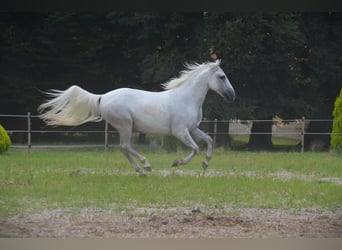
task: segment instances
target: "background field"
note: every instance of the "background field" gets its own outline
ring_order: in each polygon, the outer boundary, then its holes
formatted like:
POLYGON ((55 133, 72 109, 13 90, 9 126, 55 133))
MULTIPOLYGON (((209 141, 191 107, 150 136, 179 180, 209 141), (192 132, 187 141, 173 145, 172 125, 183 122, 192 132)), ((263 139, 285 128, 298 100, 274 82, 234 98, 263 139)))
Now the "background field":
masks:
POLYGON ((216 149, 211 164, 205 173, 200 166, 205 154, 203 152, 192 160, 189 165, 178 168, 169 167, 174 159, 183 157, 189 152, 180 150, 175 153, 167 153, 159 149, 153 150, 149 147, 141 147, 137 149, 148 157, 153 167, 153 172, 144 177, 138 176, 119 151, 113 148, 111 152, 104 153, 103 148, 76 150, 32 150, 31 154, 23 150, 12 150, 0 156, 0 237, 106 237, 143 238, 174 237, 178 238, 201 237, 342 237, 342 181, 341 156, 333 153, 257 152, 239 152, 216 149))
POLYGON ((260 152, 256 153, 246 152, 223 151, 218 149, 214 152, 214 156, 207 171, 203 172, 200 166, 203 154, 196 157, 189 165, 179 168, 170 168, 171 164, 175 158, 181 158, 187 152, 178 152, 174 154, 162 153, 144 153, 150 160, 154 171, 146 177, 137 176, 124 157, 117 151, 104 153, 96 150, 90 151, 38 150, 29 154, 24 151, 14 150, 0 157, 0 216, 6 216, 30 212, 39 212, 47 209, 95 207, 105 209, 113 209, 117 211, 128 210, 138 207, 142 208, 157 207, 189 207, 200 204, 213 208, 218 208, 228 205, 238 208, 270 208, 293 209, 316 208, 333 210, 342 207, 342 179, 341 156, 331 153, 272 153, 260 152))

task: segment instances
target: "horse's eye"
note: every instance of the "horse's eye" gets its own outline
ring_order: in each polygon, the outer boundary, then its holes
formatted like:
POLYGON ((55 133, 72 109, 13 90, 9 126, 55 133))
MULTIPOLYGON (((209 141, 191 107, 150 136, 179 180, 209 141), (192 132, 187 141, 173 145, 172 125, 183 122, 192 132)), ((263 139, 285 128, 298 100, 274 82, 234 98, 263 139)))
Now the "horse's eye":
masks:
POLYGON ((221 79, 225 79, 225 75, 220 75, 219 78, 221 79))

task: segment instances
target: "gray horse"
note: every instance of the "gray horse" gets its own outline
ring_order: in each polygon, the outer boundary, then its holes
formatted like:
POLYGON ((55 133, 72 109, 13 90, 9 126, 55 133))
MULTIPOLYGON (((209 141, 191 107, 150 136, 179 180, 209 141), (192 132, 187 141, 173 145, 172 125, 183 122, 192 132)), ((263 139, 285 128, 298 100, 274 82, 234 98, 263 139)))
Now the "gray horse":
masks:
POLYGON ((182 71, 179 77, 162 84, 165 91, 157 92, 152 92, 127 88, 120 88, 101 95, 92 94, 77 86, 72 86, 65 91, 55 90, 46 93, 53 98, 38 107, 38 111, 41 113, 40 117, 49 125, 58 125, 75 126, 90 121, 99 121, 103 119, 110 123, 120 133, 120 147, 122 152, 140 175, 144 172, 134 158, 136 158, 143 164, 146 171, 152 171, 150 163, 145 157, 131 147, 132 129, 148 134, 173 135, 193 150, 185 159, 174 161, 173 166, 185 165, 198 153, 199 148, 192 137, 205 141, 208 145, 206 157, 201 166, 206 169, 212 156, 212 138, 198 128, 202 118, 202 105, 209 89, 216 92, 228 101, 235 101, 235 92, 226 75, 220 67, 220 60, 209 63, 186 65, 186 70, 182 71))

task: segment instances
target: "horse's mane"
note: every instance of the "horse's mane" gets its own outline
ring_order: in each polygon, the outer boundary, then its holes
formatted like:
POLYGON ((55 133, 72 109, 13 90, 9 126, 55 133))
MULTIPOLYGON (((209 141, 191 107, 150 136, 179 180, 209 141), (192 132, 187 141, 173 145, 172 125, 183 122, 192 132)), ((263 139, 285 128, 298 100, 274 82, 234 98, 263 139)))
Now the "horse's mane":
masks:
POLYGON ((183 84, 190 76, 194 74, 194 73, 209 67, 210 68, 214 68, 219 67, 221 60, 216 60, 216 62, 208 62, 200 64, 196 63, 192 64, 186 63, 185 64, 186 69, 180 72, 180 76, 178 78, 174 78, 167 82, 160 85, 166 90, 168 90, 177 88, 183 84))

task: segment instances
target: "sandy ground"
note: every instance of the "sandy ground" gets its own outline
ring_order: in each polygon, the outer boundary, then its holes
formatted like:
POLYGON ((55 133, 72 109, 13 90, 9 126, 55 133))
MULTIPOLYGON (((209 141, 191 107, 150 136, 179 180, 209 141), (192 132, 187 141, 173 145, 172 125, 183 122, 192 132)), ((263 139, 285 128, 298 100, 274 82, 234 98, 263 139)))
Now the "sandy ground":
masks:
POLYGON ((284 237, 309 238, 324 237, 342 237, 342 209, 334 211, 311 210, 299 211, 268 209, 235 209, 227 207, 219 212, 199 205, 191 208, 170 208, 166 209, 148 208, 136 208, 129 212, 120 213, 112 211, 90 208, 82 209, 77 211, 64 209, 43 212, 38 214, 29 214, 4 218, 0 218, 0 237, 53 237, 68 238, 72 237, 109 238, 215 238, 245 238, 284 237))

